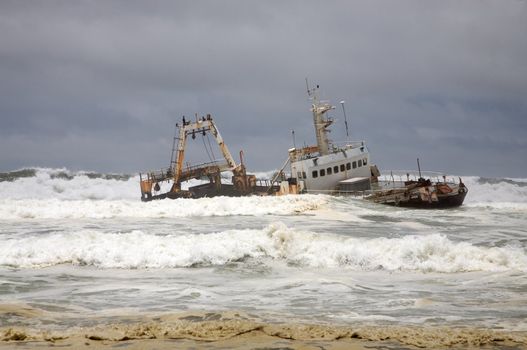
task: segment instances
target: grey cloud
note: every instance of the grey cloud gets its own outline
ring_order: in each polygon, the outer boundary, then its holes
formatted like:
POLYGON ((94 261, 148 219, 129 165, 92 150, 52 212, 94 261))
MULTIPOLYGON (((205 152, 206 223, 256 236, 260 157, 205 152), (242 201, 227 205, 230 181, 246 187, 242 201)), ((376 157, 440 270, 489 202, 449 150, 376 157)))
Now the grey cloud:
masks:
MULTIPOLYGON (((45 2, 5 1, 0 3, 0 163, 2 171, 26 165, 56 166, 107 171, 135 171, 168 164, 174 124, 183 115, 213 113, 233 153, 244 148, 249 166, 257 171, 279 167, 292 143, 290 131, 294 128, 298 144, 314 142, 304 77, 323 86, 322 95, 334 103, 345 99, 353 137, 367 141, 380 168, 412 168, 416 156, 429 160, 430 168, 456 173, 490 176, 526 176, 527 165, 517 160, 527 156, 525 138, 527 131, 527 43, 524 38, 527 27, 527 6, 525 1, 435 1, 334 1, 330 2, 302 1, 199 1, 185 2, 163 1, 49 1, 45 2)), ((339 122, 330 136, 336 141, 345 139, 340 106, 332 114, 339 122)))

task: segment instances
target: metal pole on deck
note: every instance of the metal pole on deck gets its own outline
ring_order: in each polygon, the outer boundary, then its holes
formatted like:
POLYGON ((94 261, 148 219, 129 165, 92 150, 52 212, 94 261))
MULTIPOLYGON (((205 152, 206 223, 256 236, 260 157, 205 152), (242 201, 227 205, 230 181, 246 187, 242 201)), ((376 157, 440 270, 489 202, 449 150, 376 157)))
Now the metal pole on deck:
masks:
POLYGON ((342 107, 345 120, 345 124, 346 134, 349 139, 349 135, 348 126, 347 117, 344 105, 345 103, 345 101, 340 101, 340 103, 342 107))

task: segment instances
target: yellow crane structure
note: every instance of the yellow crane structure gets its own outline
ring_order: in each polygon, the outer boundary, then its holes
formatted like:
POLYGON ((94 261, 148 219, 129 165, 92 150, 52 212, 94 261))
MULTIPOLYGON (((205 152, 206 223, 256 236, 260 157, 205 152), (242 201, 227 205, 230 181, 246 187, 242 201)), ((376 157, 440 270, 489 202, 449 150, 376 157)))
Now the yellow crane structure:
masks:
POLYGON ((196 117, 196 121, 190 121, 183 118, 181 124, 176 124, 179 130, 175 138, 170 167, 164 170, 148 172, 140 175, 141 199, 145 201, 167 198, 189 198, 210 197, 219 195, 234 196, 241 196, 255 193, 266 194, 269 187, 268 184, 258 184, 255 175, 248 175, 243 160, 243 151, 240 151, 240 164, 236 163, 222 137, 211 115, 196 117), (184 166, 186 146, 189 137, 194 139, 198 136, 205 136, 209 134, 213 136, 224 158, 221 162, 211 159, 211 163, 205 163, 193 166, 184 166), (208 178, 209 182, 182 190, 181 183, 193 179, 204 179, 208 178), (232 171, 232 184, 222 184, 221 172, 232 171), (166 181, 173 183, 169 192, 161 193, 159 184, 166 181))

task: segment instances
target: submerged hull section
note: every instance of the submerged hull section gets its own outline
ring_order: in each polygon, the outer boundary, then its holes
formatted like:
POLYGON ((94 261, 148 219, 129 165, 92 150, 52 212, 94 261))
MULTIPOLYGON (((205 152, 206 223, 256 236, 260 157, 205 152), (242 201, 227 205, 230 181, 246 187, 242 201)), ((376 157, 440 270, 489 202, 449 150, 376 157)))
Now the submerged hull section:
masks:
POLYGON ((439 197, 437 201, 431 201, 421 200, 420 198, 416 198, 405 200, 401 200, 397 202, 393 200, 382 200, 380 201, 374 200, 374 202, 388 205, 411 208, 432 209, 441 209, 458 207, 462 205, 465 197, 466 196, 466 192, 462 193, 458 193, 458 194, 446 197, 439 197))
POLYGON ((376 203, 402 207, 430 209, 441 208, 449 208, 461 206, 468 191, 467 187, 461 182, 459 184, 440 182, 442 183, 432 183, 428 180, 420 179, 420 181, 407 183, 404 187, 398 188, 374 190, 363 198, 376 203))
POLYGON ((455 195, 444 197, 439 197, 437 202, 432 202, 413 199, 405 202, 399 202, 400 207, 420 208, 427 209, 437 209, 458 207, 462 205, 467 192, 462 192, 464 193, 459 193, 455 195))
POLYGON ((222 184, 218 187, 216 183, 208 183, 191 187, 187 190, 181 190, 177 192, 169 191, 169 192, 143 197, 142 200, 145 201, 164 199, 193 198, 195 199, 200 198, 207 198, 219 196, 238 197, 252 195, 257 195, 261 196, 271 194, 279 191, 279 186, 273 186, 269 187, 265 186, 257 186, 251 187, 250 192, 240 191, 235 185, 229 184, 222 184))

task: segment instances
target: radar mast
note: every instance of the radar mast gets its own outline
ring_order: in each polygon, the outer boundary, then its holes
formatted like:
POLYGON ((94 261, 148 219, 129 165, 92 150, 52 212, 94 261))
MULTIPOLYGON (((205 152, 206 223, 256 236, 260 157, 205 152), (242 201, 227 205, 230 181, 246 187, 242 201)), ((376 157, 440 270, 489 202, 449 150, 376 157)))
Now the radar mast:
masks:
POLYGON ((334 109, 335 107, 326 102, 319 100, 317 93, 320 87, 317 84, 316 87, 310 89, 306 77, 306 82, 308 95, 312 103, 311 112, 312 110, 317 143, 320 155, 329 155, 329 142, 327 134, 331 131, 327 128, 334 122, 331 118, 324 116, 328 111, 334 109))

